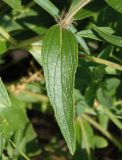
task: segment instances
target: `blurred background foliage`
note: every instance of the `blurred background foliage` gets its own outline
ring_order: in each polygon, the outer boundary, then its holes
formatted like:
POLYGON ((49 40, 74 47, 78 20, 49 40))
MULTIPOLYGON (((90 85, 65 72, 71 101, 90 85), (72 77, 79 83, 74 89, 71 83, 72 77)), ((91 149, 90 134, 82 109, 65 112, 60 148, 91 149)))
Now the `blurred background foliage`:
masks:
POLYGON ((94 59, 89 59, 89 56, 93 56, 122 66, 122 44, 115 41, 117 37, 112 37, 115 35, 121 37, 122 35, 122 11, 111 7, 103 0, 95 0, 79 11, 75 18, 74 24, 76 37, 79 43, 79 63, 76 76, 74 95, 76 114, 77 148, 75 155, 72 158, 63 139, 54 117, 52 107, 47 96, 45 85, 45 80, 43 74, 43 70, 40 64, 41 47, 43 38, 47 30, 58 21, 63 18, 71 5, 72 1, 68 0, 63 0, 59 1, 53 0, 49 1, 55 5, 61 16, 56 19, 49 14, 46 7, 39 5, 38 0, 0 0, 0 75, 10 96, 12 107, 0 107, 0 130, 2 134, 0 135, 1 147, 4 150, 2 155, 4 160, 12 159, 41 160, 81 160, 91 160, 92 158, 95 160, 121 160, 122 154, 122 121, 122 72, 113 66, 96 63, 94 59), (99 26, 97 29, 93 24, 99 26))

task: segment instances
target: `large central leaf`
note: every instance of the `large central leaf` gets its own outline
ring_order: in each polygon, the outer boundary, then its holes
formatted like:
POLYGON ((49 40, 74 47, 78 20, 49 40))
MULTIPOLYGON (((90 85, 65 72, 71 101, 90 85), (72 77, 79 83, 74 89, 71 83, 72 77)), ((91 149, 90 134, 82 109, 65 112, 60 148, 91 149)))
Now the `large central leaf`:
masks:
POLYGON ((73 154, 75 150, 75 139, 74 118, 74 107, 73 96, 74 78, 77 66, 78 48, 76 40, 73 34, 65 29, 62 29, 60 26, 56 25, 51 28, 47 33, 43 42, 42 52, 42 56, 41 58, 45 75, 48 94, 52 105, 54 109, 55 115, 59 125, 62 133, 66 141, 71 153, 73 154))

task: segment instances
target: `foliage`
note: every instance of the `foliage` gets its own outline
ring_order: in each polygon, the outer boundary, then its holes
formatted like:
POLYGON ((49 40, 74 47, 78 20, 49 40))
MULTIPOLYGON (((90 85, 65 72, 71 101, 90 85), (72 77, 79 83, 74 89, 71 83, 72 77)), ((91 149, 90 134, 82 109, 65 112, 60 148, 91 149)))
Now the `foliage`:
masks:
POLYGON ((0 17, 0 63, 1 71, 4 66, 12 66, 6 63, 5 57, 12 51, 25 50, 29 52, 44 70, 44 79, 40 70, 36 70, 35 73, 31 73, 27 80, 19 79, 15 82, 5 83, 5 88, 0 78, 0 118, 1 122, 0 127, 0 159, 19 159, 23 158, 28 160, 34 155, 40 154, 41 148, 36 140, 37 136, 27 115, 26 110, 32 108, 35 103, 41 106, 41 112, 48 112, 50 109, 50 105, 52 105, 56 119, 69 150, 74 159, 78 160, 80 156, 89 160, 95 159, 95 153, 96 149, 105 148, 109 146, 111 141, 121 154, 122 148, 122 141, 117 137, 116 133, 113 134, 109 129, 109 124, 112 123, 119 133, 122 129, 121 115, 122 103, 122 72, 122 35, 121 31, 122 27, 122 4, 121 0, 76 0, 59 2, 52 0, 35 0, 31 1, 13 0, 2 0, 0 3, 0 17), (3 152, 4 148, 8 153, 7 157, 3 152))

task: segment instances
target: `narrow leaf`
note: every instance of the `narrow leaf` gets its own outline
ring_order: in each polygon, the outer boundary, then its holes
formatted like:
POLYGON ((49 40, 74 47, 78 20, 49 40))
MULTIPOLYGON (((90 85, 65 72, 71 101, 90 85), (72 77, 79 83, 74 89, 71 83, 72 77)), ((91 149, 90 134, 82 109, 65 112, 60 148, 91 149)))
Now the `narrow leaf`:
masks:
POLYGON ((95 139, 95 146, 98 148, 104 148, 108 146, 108 142, 104 137, 100 136, 98 136, 96 135, 94 139, 95 139))
POLYGON ((1 77, 0 79, 0 107, 6 107, 11 106, 11 103, 7 92, 2 82, 1 77))
POLYGON ((29 48, 29 51, 38 63, 41 65, 40 61, 41 53, 41 44, 42 46, 41 42, 36 42, 30 45, 32 46, 29 48))
POLYGON ((122 124, 120 120, 115 116, 117 115, 115 115, 107 108, 103 106, 102 107, 105 112, 105 113, 117 127, 121 130, 122 130, 122 124))
POLYGON ((63 29, 56 25, 51 28, 47 33, 43 42, 42 49, 42 53, 41 58, 44 71, 46 80, 46 84, 49 97, 53 107, 57 121, 60 127, 62 133, 66 141, 71 153, 73 154, 75 150, 75 141, 76 141, 74 125, 74 107, 73 96, 74 78, 77 66, 78 51, 78 47, 77 42, 73 34, 65 29, 63 29))
POLYGON ((82 142, 81 147, 86 149, 88 160, 91 160, 91 151, 90 150, 91 146, 89 146, 93 144, 90 144, 90 140, 91 142, 93 141, 93 133, 91 126, 86 122, 82 122, 84 121, 81 119, 79 119, 82 133, 82 142), (90 139, 88 138, 91 136, 90 133, 91 135, 92 133, 92 138, 90 139))
POLYGON ((55 18, 58 18, 59 16, 59 10, 53 3, 52 4, 50 0, 33 0, 44 9, 55 18))
POLYGON ((99 37, 91 30, 89 28, 88 30, 84 30, 77 33, 77 35, 81 36, 82 37, 96 40, 100 41, 99 37))
POLYGON ((108 4, 109 5, 114 9, 119 12, 122 13, 122 0, 106 0, 106 1, 108 4))
POLYGON ((100 36, 108 42, 112 44, 116 45, 120 47, 122 47, 122 37, 116 36, 111 34, 106 31, 105 32, 105 28, 103 31, 102 27, 98 27, 94 25, 93 27, 94 29, 99 35, 100 36))
POLYGON ((12 8, 18 11, 20 11, 21 8, 22 10, 21 1, 22 0, 3 0, 3 2, 4 2, 10 6, 12 8))

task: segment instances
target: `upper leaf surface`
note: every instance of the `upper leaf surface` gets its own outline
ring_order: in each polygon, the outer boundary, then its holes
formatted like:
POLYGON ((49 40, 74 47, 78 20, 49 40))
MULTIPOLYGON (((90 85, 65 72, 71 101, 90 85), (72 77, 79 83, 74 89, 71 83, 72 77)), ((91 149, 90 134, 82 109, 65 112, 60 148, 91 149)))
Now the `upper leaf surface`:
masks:
MULTIPOLYGON (((105 7, 105 2, 104 1, 94 0, 96 1, 92 1, 85 7, 80 9, 79 11, 74 17, 75 20, 80 20, 85 18, 90 17, 97 13, 103 8, 105 7)), ((73 4, 76 3, 74 0, 73 4)))
POLYGON ((9 6, 18 11, 20 10, 22 6, 21 5, 21 0, 2 0, 9 5, 9 6))
POLYGON ((11 106, 11 103, 7 92, 2 82, 1 77, 0 79, 0 107, 6 107, 11 106))
POLYGON ((57 18, 59 14, 59 10, 58 9, 54 4, 49 1, 51 0, 33 0, 38 4, 49 13, 55 18, 57 18))
POLYGON ((101 28, 103 27, 98 27, 94 25, 93 29, 94 27, 94 29, 99 35, 100 36, 108 42, 112 44, 116 45, 120 47, 122 47, 122 37, 117 36, 113 35, 108 32, 106 31, 108 30, 104 31, 106 30, 101 28))
POLYGON ((122 13, 122 0, 106 0, 106 1, 108 4, 109 5, 114 9, 119 12, 122 13))
POLYGON ((42 49, 42 56, 41 58, 45 75, 46 80, 46 84, 49 97, 54 109, 55 115, 59 125, 62 133, 66 141, 71 153, 73 154, 75 150, 75 140, 74 117, 74 109, 73 94, 74 80, 75 72, 77 67, 78 49, 77 42, 73 34, 65 29, 60 28, 60 26, 56 25, 51 28, 47 33, 43 42, 42 49))

